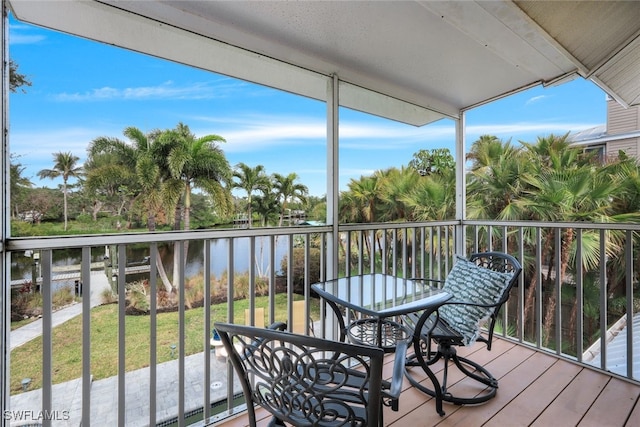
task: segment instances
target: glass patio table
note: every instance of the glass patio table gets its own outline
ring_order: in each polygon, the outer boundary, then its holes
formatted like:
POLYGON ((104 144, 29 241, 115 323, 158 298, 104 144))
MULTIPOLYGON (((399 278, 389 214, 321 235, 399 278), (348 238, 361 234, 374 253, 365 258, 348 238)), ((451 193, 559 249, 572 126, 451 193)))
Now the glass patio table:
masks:
POLYGON ((313 284, 311 288, 328 303, 336 315, 339 326, 341 342, 347 339, 354 343, 378 346, 387 352, 393 352, 399 340, 411 340, 413 333, 400 319, 403 315, 437 308, 453 296, 449 293, 433 287, 420 280, 407 279, 385 274, 369 274, 341 278, 313 284))

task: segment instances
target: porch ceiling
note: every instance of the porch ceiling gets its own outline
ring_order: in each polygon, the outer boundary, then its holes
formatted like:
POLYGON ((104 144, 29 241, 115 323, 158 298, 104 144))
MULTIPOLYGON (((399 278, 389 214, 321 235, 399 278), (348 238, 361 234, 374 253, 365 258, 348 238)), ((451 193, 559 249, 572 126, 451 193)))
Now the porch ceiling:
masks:
POLYGON ((577 75, 592 80, 623 105, 640 104, 640 7, 633 1, 354 1, 134 1, 38 1, 8 0, 15 17, 25 21, 322 100, 326 99, 326 76, 336 74, 341 82, 340 103, 344 106, 420 126, 444 117, 458 117, 459 112, 533 85, 552 83, 577 75))

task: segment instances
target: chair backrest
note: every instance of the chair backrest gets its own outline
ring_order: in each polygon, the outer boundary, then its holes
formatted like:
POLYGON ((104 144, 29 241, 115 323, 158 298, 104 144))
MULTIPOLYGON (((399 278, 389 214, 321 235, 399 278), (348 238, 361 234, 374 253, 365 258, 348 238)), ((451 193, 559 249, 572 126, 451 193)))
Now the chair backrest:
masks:
MULTIPOLYGON (((485 252, 481 253, 474 253, 469 257, 469 261, 474 263, 479 266, 497 272, 510 274, 511 277, 507 286, 504 291, 500 300, 502 304, 507 301, 509 297, 511 289, 517 285, 522 268, 520 262, 514 257, 508 254, 500 252, 485 252)), ((496 316, 501 307, 499 304, 493 312, 496 316)))
POLYGON ((215 326, 229 355, 232 364, 240 380, 247 403, 250 425, 256 426, 254 404, 259 404, 279 420, 296 425, 330 426, 334 425, 365 426, 378 426, 381 418, 383 350, 379 348, 332 341, 281 331, 216 322, 215 326))
POLYGON ((452 269, 446 277, 443 289, 452 295, 452 299, 448 301, 438 309, 439 316, 449 328, 452 333, 448 333, 446 328, 438 332, 441 337, 445 337, 455 345, 470 345, 477 341, 487 342, 489 349, 498 313, 502 305, 507 301, 511 289, 517 282, 521 270, 520 263, 513 257, 507 254, 498 252, 486 252, 471 255, 469 259, 459 258, 452 269), (487 328, 489 332, 489 340, 485 339, 480 333, 480 327, 488 321, 487 328))
POLYGON ((469 261, 474 263, 479 266, 494 271, 502 273, 506 273, 511 275, 509 282, 492 312, 487 326, 488 334, 488 338, 480 337, 478 340, 486 343, 490 350, 493 333, 498 314, 503 305, 509 298, 511 289, 518 284, 519 277, 522 270, 520 262, 514 257, 508 254, 500 252, 483 252, 473 254, 469 257, 469 261))

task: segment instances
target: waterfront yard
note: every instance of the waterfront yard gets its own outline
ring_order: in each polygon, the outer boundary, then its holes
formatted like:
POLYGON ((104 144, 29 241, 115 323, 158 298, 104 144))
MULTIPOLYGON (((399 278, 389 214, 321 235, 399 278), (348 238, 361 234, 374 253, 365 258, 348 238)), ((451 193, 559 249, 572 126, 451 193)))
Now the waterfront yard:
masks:
MULTIPOLYGON (((108 304, 93 308, 91 312, 91 370, 94 380, 115 376, 118 372, 118 304, 108 304)), ((79 316, 53 329, 53 380, 54 384, 80 378, 82 370, 82 320, 79 316)), ((21 379, 31 377, 30 389, 42 388, 42 336, 33 340, 11 351, 11 395, 22 392, 21 379)), ((126 370, 129 371, 148 366, 150 359, 150 318, 147 314, 146 315, 126 316, 125 325, 126 347, 126 370)), ((167 362, 177 355, 179 312, 157 313, 157 363, 167 362), (172 351, 172 345, 176 345, 176 349, 172 351)), ((209 346, 209 337, 204 337, 204 309, 201 307, 185 310, 185 355, 201 352, 209 346)), ((287 313, 287 293, 280 293, 275 295, 276 321, 286 321, 287 313)), ((211 323, 227 320, 227 303, 211 305, 211 323)), ((234 323, 245 324, 244 314, 249 302, 245 299, 234 302, 234 323)), ((313 320, 319 320, 319 305, 317 300, 311 298, 311 308, 310 315, 313 320)), ((254 298, 256 307, 266 307, 268 296, 254 298)), ((295 299, 302 299, 302 296, 295 295, 295 299)))

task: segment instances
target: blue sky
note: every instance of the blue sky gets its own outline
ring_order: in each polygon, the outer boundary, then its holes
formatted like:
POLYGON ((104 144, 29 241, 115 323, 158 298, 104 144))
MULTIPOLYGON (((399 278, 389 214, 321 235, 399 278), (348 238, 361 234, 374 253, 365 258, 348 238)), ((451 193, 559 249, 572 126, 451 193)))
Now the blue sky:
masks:
MULTIPOLYGON (((231 78, 10 20, 10 56, 32 83, 25 93, 12 94, 10 98, 10 150, 26 168, 23 174, 37 186, 56 187, 60 182, 50 180, 40 181, 36 175, 39 170, 53 167, 52 154, 59 151, 70 151, 84 161, 88 144, 96 137, 105 136, 123 139, 122 131, 130 125, 145 131, 173 128, 179 122, 187 124, 195 135, 218 134, 228 141, 220 145, 231 165, 243 162, 251 166, 263 164, 267 173, 297 173, 312 195, 321 196, 326 193, 326 109, 323 103, 231 78)), ((548 89, 537 87, 467 112, 467 140, 469 145, 481 135, 490 134, 505 140, 534 142, 537 137, 586 129, 606 123, 605 93, 588 81, 578 80, 548 89)), ((340 109, 340 187, 344 190, 350 179, 373 173, 377 169, 406 165, 420 149, 447 148, 454 150, 454 122, 448 119, 418 128, 348 110, 340 109)))

